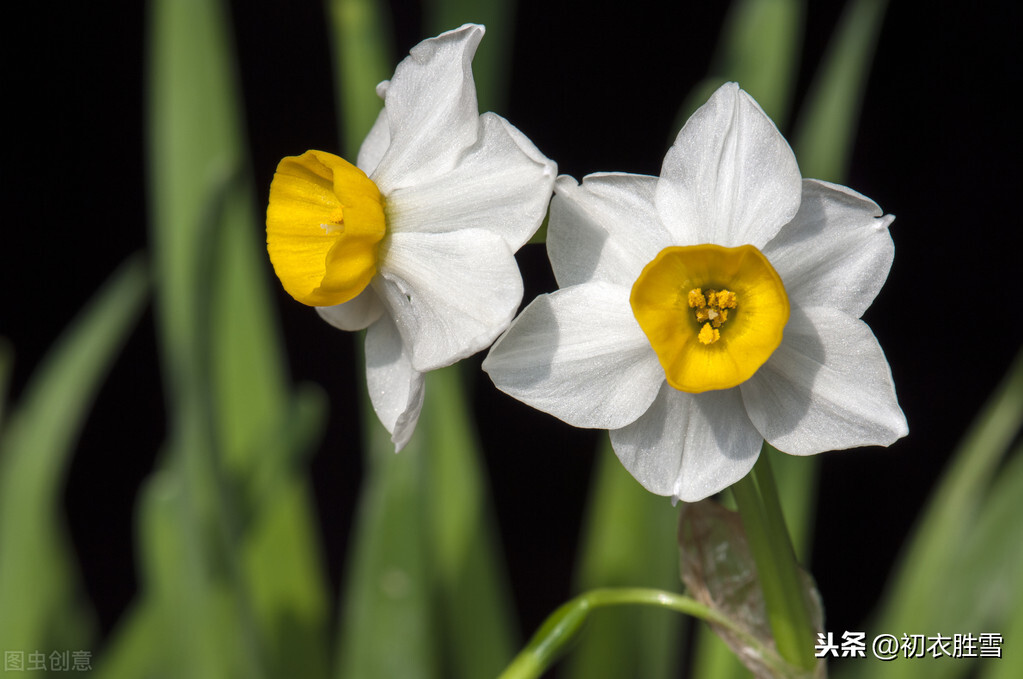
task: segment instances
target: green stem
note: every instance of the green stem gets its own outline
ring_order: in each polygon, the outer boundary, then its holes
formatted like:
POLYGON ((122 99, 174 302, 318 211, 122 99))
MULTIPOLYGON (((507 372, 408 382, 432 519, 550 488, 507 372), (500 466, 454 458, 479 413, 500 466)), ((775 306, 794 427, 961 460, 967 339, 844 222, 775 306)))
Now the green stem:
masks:
POLYGON ((664 608, 692 616, 727 629, 761 657, 765 663, 779 672, 775 676, 783 676, 784 669, 782 660, 771 650, 728 618, 691 598, 671 592, 644 588, 601 588, 584 593, 564 604, 548 617, 525 647, 499 677, 499 679, 535 679, 550 667, 585 622, 591 610, 605 606, 630 605, 642 605, 664 608))
POLYGON ((812 669, 815 663, 814 652, 814 632, 806 602, 798 566, 782 513, 777 491, 767 454, 762 453, 753 471, 732 487, 755 563, 765 602, 768 619, 780 655, 791 664, 804 669, 812 669))

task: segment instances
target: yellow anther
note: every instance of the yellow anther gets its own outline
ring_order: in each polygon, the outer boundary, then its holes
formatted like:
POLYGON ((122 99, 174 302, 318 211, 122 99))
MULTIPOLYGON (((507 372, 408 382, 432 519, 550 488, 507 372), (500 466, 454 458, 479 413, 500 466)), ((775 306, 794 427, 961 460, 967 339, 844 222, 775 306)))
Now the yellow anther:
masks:
POLYGON ((689 307, 695 309, 695 317, 698 323, 704 324, 698 339, 704 344, 711 344, 717 341, 720 337, 718 330, 728 319, 728 308, 734 309, 737 305, 737 297, 735 293, 724 289, 720 291, 709 289, 705 294, 701 288, 694 288, 689 291, 687 297, 689 307))
POLYGON ((701 343, 707 345, 712 344, 720 339, 720 331, 717 329, 712 327, 710 323, 705 323, 699 333, 698 338, 701 343))

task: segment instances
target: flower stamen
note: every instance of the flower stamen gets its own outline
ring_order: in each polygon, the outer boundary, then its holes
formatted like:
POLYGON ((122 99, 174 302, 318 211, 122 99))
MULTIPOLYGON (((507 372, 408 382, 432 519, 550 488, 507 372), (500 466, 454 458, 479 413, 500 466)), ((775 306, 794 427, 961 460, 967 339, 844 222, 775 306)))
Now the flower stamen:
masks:
POLYGON ((703 325, 698 337, 699 341, 704 344, 713 344, 721 338, 719 329, 728 319, 728 309, 735 309, 737 305, 737 297, 735 293, 727 290, 716 291, 710 288, 705 295, 701 288, 692 288, 687 295, 689 308, 695 309, 696 320, 703 325))

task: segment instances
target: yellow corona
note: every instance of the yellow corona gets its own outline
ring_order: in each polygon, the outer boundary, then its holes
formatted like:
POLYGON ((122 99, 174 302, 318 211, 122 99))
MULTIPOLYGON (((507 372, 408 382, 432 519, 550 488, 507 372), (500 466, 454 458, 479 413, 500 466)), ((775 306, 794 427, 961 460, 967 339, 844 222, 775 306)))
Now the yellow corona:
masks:
POLYGON ((694 393, 731 388, 749 379, 767 360, 781 342, 789 314, 789 302, 781 279, 764 255, 752 244, 731 248, 710 244, 665 248, 645 267, 633 286, 630 299, 634 315, 656 353, 670 385, 682 391, 694 393))
POLYGON ((322 151, 308 151, 300 156, 284 158, 278 165, 271 187, 267 215, 267 249, 276 274, 287 292, 299 302, 312 306, 330 306, 350 301, 366 288, 377 271, 379 245, 386 232, 383 199, 375 183, 358 168, 337 156, 322 151))

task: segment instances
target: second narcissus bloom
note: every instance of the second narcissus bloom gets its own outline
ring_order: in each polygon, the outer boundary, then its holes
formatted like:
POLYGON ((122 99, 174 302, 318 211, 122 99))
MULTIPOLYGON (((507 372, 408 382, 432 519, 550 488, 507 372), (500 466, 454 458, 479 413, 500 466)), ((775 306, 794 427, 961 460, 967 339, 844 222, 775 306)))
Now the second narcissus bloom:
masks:
POLYGON ((414 431, 424 397, 423 372, 446 366, 486 348, 508 326, 521 301, 523 289, 514 254, 538 228, 546 212, 557 168, 520 132, 497 114, 479 114, 471 63, 485 28, 469 24, 418 44, 398 66, 391 80, 377 86, 385 106, 360 150, 356 167, 331 153, 312 151, 282 160, 272 181, 267 218, 267 244, 271 262, 286 291, 299 301, 315 307, 323 318, 343 331, 365 329, 368 389, 375 411, 400 450, 414 431))
POLYGON ((885 356, 869 327, 860 320, 887 278, 895 250, 887 228, 892 221, 872 201, 846 187, 801 178, 793 152, 772 122, 749 95, 732 83, 723 86, 689 119, 665 157, 660 177, 615 173, 590 174, 580 184, 565 175, 556 181, 546 246, 560 290, 534 299, 493 347, 483 366, 499 389, 574 426, 609 429, 612 445, 625 467, 650 491, 686 501, 700 500, 740 480, 752 467, 765 440, 786 453, 801 455, 857 446, 890 444, 908 432, 885 356))

